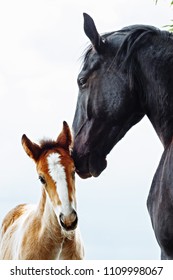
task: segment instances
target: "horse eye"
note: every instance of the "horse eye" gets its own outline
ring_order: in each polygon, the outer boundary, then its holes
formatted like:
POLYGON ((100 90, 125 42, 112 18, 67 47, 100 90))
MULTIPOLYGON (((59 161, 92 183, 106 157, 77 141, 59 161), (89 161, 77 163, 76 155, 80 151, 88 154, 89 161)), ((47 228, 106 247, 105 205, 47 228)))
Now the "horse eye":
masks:
POLYGON ((84 88, 86 84, 86 80, 83 76, 82 78, 78 79, 78 83, 79 87, 84 88))
POLYGON ((39 176, 39 179, 42 184, 46 184, 46 183, 45 179, 41 176, 39 176))

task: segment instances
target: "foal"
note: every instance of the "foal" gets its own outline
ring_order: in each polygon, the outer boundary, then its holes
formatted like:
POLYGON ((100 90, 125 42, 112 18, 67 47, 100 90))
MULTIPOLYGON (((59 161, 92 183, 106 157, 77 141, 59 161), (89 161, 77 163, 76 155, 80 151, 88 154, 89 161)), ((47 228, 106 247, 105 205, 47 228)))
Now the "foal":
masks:
POLYGON ((77 227, 78 220, 76 210, 75 185, 74 181, 75 171, 74 163, 70 155, 70 147, 72 140, 70 130, 66 122, 64 122, 62 131, 56 141, 43 141, 38 145, 32 142, 24 134, 22 137, 22 144, 25 151, 35 162, 39 178, 42 184, 42 194, 41 199, 38 205, 32 205, 22 204, 11 210, 4 219, 2 224, 0 242, 0 259, 16 259, 31 260, 35 259, 39 260, 68 259, 83 259, 84 253, 83 247, 77 227))

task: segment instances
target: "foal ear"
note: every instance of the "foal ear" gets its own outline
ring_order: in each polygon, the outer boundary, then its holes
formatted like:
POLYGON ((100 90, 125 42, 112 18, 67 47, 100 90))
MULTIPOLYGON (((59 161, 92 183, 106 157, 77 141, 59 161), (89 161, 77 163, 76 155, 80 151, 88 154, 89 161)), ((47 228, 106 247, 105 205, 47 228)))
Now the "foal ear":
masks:
POLYGON ((70 147, 70 146, 72 143, 72 138, 71 134, 70 129, 67 123, 64 120, 63 124, 63 128, 62 131, 59 135, 56 142, 59 144, 57 145, 59 145, 65 149, 69 151, 70 147))
POLYGON ((96 28, 95 24, 93 20, 88 14, 84 13, 83 12, 84 20, 84 31, 86 35, 90 40, 95 49, 98 53, 104 50, 105 44, 102 38, 99 34, 96 28))
POLYGON ((22 145, 24 149, 28 156, 32 158, 35 161, 37 161, 40 155, 41 151, 41 150, 40 146, 30 141, 28 137, 24 134, 22 137, 21 141, 22 143, 22 145))

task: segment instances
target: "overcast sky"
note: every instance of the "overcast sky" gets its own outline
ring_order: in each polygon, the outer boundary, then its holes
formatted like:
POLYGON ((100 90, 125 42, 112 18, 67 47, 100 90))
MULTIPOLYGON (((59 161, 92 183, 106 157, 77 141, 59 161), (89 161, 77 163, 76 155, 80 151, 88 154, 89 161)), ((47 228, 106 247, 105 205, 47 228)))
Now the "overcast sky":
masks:
MULTIPOLYGON (((41 189, 33 162, 25 153, 21 145, 21 137, 24 132, 33 141, 37 141, 43 137, 56 138, 61 129, 63 120, 67 121, 71 127, 74 114, 78 91, 76 80, 81 64, 81 56, 89 41, 83 33, 83 12, 89 13, 94 19, 98 30, 102 33, 119 29, 130 24, 150 24, 161 28, 170 22, 173 17, 173 11, 169 5, 170 1, 160 0, 156 7, 154 0, 109 0, 103 1, 83 0, 63 1, 55 0, 0 0, 0 136, 0 221, 10 209, 20 203, 37 203, 41 194, 41 189)), ((153 176, 158 164, 163 148, 147 118, 144 118, 140 123, 130 130, 120 143, 115 147, 108 157, 108 168, 97 178, 84 180, 77 178, 76 182, 77 192, 79 223, 84 242, 86 254, 86 259, 160 259, 160 251, 154 236, 146 206, 146 201, 153 176)))

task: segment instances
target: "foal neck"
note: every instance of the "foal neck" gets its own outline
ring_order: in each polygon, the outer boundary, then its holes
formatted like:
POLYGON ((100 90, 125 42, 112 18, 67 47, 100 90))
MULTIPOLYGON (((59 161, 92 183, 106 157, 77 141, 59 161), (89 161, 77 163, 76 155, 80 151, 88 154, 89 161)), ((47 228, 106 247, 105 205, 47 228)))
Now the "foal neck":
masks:
POLYGON ((55 259, 81 259, 81 253, 82 249, 80 249, 80 244, 76 243, 78 238, 75 231, 65 232, 67 231, 62 230, 57 217, 54 211, 53 207, 47 194, 44 188, 44 186, 42 190, 42 194, 38 207, 39 219, 41 220, 40 235, 39 233, 40 239, 40 241, 43 240, 45 245, 47 243, 50 247, 50 251, 52 251, 55 259), (75 247, 78 246, 77 248, 75 247))
POLYGON ((56 215, 49 197, 44 187, 42 189, 42 194, 38 207, 39 218, 41 219, 41 225, 43 233, 48 230, 55 239, 56 242, 62 242, 65 237, 69 238, 70 239, 74 236, 74 232, 70 232, 68 233, 63 230, 62 229, 59 223, 59 221, 56 215))

